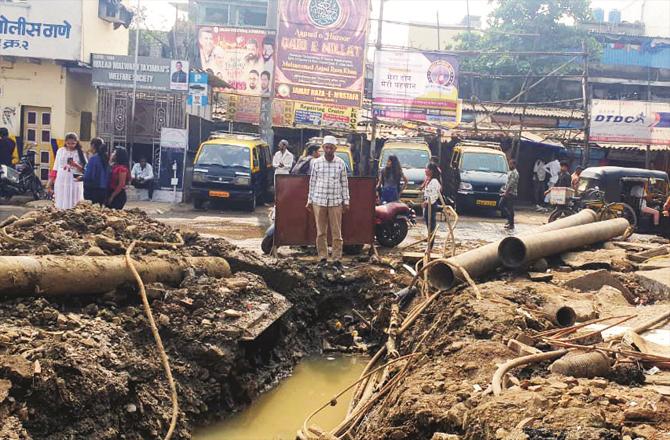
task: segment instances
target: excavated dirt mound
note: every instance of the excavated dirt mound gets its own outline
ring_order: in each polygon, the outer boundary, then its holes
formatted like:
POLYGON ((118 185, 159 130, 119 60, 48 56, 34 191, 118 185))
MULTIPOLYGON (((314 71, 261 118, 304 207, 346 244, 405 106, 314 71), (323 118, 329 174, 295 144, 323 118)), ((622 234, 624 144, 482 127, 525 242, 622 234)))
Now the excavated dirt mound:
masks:
POLYGON ((633 364, 623 365, 610 378, 580 379, 549 373, 547 362, 514 369, 507 390, 499 396, 493 396, 490 385, 494 373, 500 364, 519 355, 505 345, 508 339, 553 327, 536 312, 544 294, 559 287, 544 283, 530 283, 518 279, 506 282, 496 281, 477 285, 485 298, 477 301, 470 289, 462 289, 454 294, 445 293, 430 305, 403 337, 401 355, 414 350, 419 340, 426 337, 420 350, 425 355, 411 366, 408 376, 400 382, 381 403, 375 405, 352 436, 357 439, 399 439, 527 440, 670 439, 670 399, 654 390, 639 385, 640 367, 633 364), (618 385, 614 380, 621 381, 617 374, 625 377, 630 386, 618 385))
MULTIPOLYGON (((194 427, 218 420, 246 405, 288 373, 301 356, 325 347, 347 351, 363 350, 380 339, 391 293, 408 281, 388 267, 362 264, 341 272, 288 260, 277 262, 237 248, 224 240, 203 239, 194 234, 184 234, 185 246, 160 249, 139 248, 138 253, 158 255, 172 253, 187 256, 219 256, 228 259, 235 275, 228 279, 213 279, 190 269, 180 286, 148 285, 147 290, 177 385, 181 413, 174 438, 189 439, 194 427), (294 306, 255 340, 244 341, 246 317, 277 306, 277 291, 287 298, 294 306), (372 328, 351 313, 352 307, 360 311, 372 328)), ((161 439, 167 430, 171 413, 170 394, 158 353, 133 285, 101 296, 92 297, 0 299, 0 439, 161 439)), ((83 205, 69 211, 44 210, 32 212, 5 229, 0 255, 119 255, 135 239, 173 243, 180 240, 177 232, 137 211, 114 211, 83 205)))

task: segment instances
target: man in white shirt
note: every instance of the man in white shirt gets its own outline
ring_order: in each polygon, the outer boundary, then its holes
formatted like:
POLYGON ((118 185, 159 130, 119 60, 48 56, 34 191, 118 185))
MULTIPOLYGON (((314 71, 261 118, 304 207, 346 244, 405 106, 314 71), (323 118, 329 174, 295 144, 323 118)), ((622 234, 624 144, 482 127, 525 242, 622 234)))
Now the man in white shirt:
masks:
POLYGON ((151 200, 153 196, 154 186, 154 178, 153 169, 151 165, 147 163, 147 158, 142 157, 139 162, 134 164, 131 173, 131 184, 136 188, 148 189, 149 200, 151 200))
MULTIPOLYGON (((545 171, 549 173, 549 178, 548 189, 554 187, 559 178, 559 175, 561 171, 561 166, 556 155, 555 154, 553 160, 546 165, 545 166, 545 171)), ((548 202, 548 192, 545 198, 545 203, 548 202)))
POLYGON ((535 162, 533 169, 533 189, 534 199, 536 203, 536 208, 539 210, 543 209, 541 205, 542 205, 544 198, 546 176, 545 163, 542 158, 538 158, 535 162))
POLYGON ((333 247, 332 254, 335 267, 340 270, 343 244, 341 229, 342 221, 342 214, 349 210, 350 197, 348 185, 347 170, 344 161, 335 155, 337 141, 334 136, 325 136, 323 142, 324 155, 312 161, 308 198, 306 208, 314 214, 317 231, 316 243, 318 255, 322 265, 327 262, 328 252, 327 234, 330 227, 333 247))
POLYGON ((279 150, 275 154, 273 158, 273 166, 275 171, 275 175, 284 174, 289 174, 294 162, 294 157, 292 153, 288 149, 288 145, 289 145, 287 140, 281 140, 279 143, 279 150))

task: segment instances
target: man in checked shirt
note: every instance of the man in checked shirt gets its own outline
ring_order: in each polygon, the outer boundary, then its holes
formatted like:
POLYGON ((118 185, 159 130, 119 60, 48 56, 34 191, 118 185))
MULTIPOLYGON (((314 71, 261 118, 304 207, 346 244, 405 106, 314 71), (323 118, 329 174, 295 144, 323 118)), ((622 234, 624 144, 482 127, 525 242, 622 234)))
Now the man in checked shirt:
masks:
POLYGON ((348 211, 350 201, 346 166, 343 160, 335 156, 337 139, 333 136, 325 136, 322 147, 325 154, 312 162, 308 199, 306 208, 314 213, 317 230, 316 246, 321 263, 327 262, 328 252, 327 234, 329 226, 333 242, 332 258, 336 267, 341 269, 341 262, 343 243, 341 230, 342 218, 342 213, 348 211))

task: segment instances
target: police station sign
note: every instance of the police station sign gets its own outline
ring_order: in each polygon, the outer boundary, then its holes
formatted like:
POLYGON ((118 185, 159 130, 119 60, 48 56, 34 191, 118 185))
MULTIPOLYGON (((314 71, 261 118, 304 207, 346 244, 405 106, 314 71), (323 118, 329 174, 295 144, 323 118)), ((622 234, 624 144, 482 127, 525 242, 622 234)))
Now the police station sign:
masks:
POLYGON ((654 102, 640 101, 593 100, 591 108, 591 121, 590 140, 595 142, 616 143, 628 143, 654 145, 670 145, 670 104, 654 102))
POLYGON ((0 3, 0 56, 10 56, 64 60, 76 60, 80 59, 81 43, 81 27, 82 5, 81 0, 27 0, 23 2, 0 3))

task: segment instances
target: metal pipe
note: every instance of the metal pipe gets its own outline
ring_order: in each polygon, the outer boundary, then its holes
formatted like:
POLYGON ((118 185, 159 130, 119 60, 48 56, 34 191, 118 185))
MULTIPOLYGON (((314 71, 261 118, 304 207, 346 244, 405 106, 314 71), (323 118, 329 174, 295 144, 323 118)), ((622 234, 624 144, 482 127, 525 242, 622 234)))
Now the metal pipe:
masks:
MULTIPOLYGON (((429 268, 427 276, 429 284, 434 288, 440 290, 446 290, 461 282, 453 268, 459 266, 466 270, 471 277, 475 278, 485 274, 500 266, 501 262, 498 256, 498 248, 502 240, 459 254, 446 260, 446 263, 439 263, 429 268), (449 262, 455 265, 450 267, 449 262)), ((593 210, 585 209, 578 213, 541 226, 522 236, 533 235, 542 232, 557 230, 590 223, 596 221, 597 215, 593 210)))
POLYGON ((614 219, 557 230, 518 237, 507 237, 501 241, 498 250, 498 255, 504 266, 514 269, 518 269, 531 262, 544 257, 560 253, 610 239, 624 234, 629 225, 628 219, 623 218, 614 219))
POLYGON ((569 327, 575 324, 577 316, 573 308, 565 304, 559 303, 549 302, 544 305, 541 312, 553 323, 561 327, 569 327))

